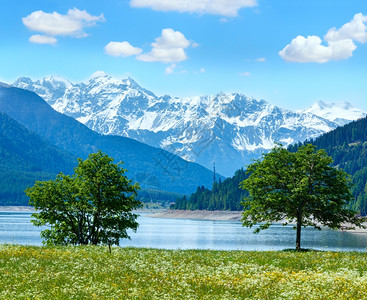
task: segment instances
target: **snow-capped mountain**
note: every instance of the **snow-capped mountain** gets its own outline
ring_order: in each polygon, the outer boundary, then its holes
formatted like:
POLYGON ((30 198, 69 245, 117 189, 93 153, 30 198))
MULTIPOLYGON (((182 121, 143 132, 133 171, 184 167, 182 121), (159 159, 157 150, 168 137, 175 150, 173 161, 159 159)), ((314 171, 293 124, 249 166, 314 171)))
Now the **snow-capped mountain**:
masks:
POLYGON ((359 119, 365 117, 367 114, 361 110, 352 106, 349 102, 346 101, 338 103, 327 103, 320 100, 309 108, 304 111, 304 113, 311 113, 334 122, 341 126, 351 122, 351 121, 359 119))
POLYGON ((178 155, 187 160, 196 162, 210 169, 215 162, 218 173, 227 176, 232 176, 234 171, 249 163, 262 153, 272 148, 276 142, 286 145, 318 136, 337 127, 338 123, 308 112, 294 112, 279 108, 263 100, 257 100, 237 93, 181 98, 175 98, 168 96, 158 97, 151 92, 141 87, 131 78, 121 80, 115 79, 99 71, 91 77, 88 82, 73 84, 63 78, 49 77, 35 82, 28 78, 20 78, 12 85, 36 92, 48 102, 55 110, 73 117, 99 133, 126 136, 143 142, 153 146, 160 147, 178 155))
POLYGON ((67 80, 59 76, 48 76, 41 80, 33 82, 30 78, 24 77, 19 78, 13 85, 13 86, 24 89, 34 92, 47 101, 49 105, 53 106, 55 102, 53 99, 58 99, 63 97, 66 90, 73 87, 73 84, 67 80))

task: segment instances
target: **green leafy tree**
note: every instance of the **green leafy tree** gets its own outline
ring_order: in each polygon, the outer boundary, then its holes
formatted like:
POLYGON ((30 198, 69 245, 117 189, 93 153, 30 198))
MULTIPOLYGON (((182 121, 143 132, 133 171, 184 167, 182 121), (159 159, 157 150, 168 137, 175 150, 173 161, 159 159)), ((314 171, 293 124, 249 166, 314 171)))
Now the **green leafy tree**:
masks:
POLYGON ((301 250, 301 227, 312 226, 320 230, 322 225, 336 230, 347 224, 363 227, 363 220, 356 217, 354 212, 345 207, 353 198, 350 189, 350 180, 348 175, 343 171, 331 166, 332 158, 328 156, 324 150, 317 150, 314 145, 308 144, 299 148, 297 152, 293 153, 283 148, 279 145, 263 156, 263 158, 256 161, 248 167, 247 172, 251 175, 241 183, 241 187, 249 191, 249 196, 241 203, 244 207, 242 222, 244 226, 251 227, 260 223, 255 233, 268 228, 272 222, 281 222, 285 225, 292 223, 296 224, 296 250, 301 250))
POLYGON ((136 230, 138 226, 136 214, 131 211, 140 207, 142 203, 135 199, 136 193, 139 188, 139 184, 133 184, 125 175, 126 170, 122 168, 122 162, 115 164, 112 158, 99 151, 89 155, 85 161, 78 159, 78 165, 73 176, 67 176, 61 173, 54 180, 46 181, 37 181, 33 187, 26 189, 26 193, 30 198, 29 204, 33 206, 38 212, 33 214, 33 224, 37 226, 49 226, 49 228, 42 231, 41 236, 45 239, 44 244, 93 244, 119 245, 120 238, 128 238, 127 229, 136 230))

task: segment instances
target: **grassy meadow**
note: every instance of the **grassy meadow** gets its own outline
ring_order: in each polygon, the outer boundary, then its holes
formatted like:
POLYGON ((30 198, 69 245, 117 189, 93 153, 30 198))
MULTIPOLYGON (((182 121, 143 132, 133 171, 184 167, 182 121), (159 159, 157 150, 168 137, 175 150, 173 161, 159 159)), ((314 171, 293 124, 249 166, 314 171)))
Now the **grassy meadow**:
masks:
POLYGON ((7 245, 0 245, 0 299, 367 299, 367 253, 349 252, 323 252, 311 251, 307 252, 277 251, 262 252, 195 250, 162 250, 143 248, 113 248, 110 255, 107 247, 95 246, 61 247, 46 247, 7 245))

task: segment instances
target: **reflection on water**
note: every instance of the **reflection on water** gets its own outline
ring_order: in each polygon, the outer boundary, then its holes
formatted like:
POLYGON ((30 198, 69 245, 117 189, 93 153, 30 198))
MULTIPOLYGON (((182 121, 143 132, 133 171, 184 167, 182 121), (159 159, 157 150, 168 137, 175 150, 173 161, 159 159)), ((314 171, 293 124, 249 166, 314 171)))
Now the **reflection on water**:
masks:
MULTIPOLYGON (((131 240, 121 240, 121 246, 129 246, 174 249, 212 249, 235 250, 277 250, 295 247, 295 232, 291 226, 274 225, 258 234, 253 234, 253 229, 242 227, 241 223, 234 221, 216 221, 181 219, 168 219, 152 218, 142 215, 137 219, 140 225, 137 232, 130 232, 131 240)), ((367 247, 367 234, 357 234, 328 230, 319 231, 312 228, 302 228, 301 248, 308 248, 339 251, 365 251, 367 247)), ((41 245, 40 228, 33 226, 30 221, 32 212, 0 212, 0 243, 13 243, 18 244, 41 245)))

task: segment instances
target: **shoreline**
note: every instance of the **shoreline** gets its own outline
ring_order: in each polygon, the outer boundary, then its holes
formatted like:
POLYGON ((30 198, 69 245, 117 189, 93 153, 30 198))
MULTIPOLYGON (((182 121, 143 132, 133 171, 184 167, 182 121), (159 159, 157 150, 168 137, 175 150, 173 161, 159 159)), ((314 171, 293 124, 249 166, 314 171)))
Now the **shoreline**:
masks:
POLYGON ((242 217, 241 216, 242 211, 218 211, 196 210, 193 211, 189 210, 172 210, 168 209, 163 211, 157 212, 147 216, 149 217, 158 218, 186 219, 206 220, 233 221, 240 221, 242 217))
POLYGON ((11 211, 15 212, 20 211, 35 211, 33 207, 29 206, 0 206, 0 211, 11 211))
MULTIPOLYGON (((166 210, 147 215, 148 217, 157 218, 185 219, 203 220, 226 221, 241 221, 242 216, 241 215, 242 211, 217 211, 197 210, 193 211, 189 210, 172 210, 168 209, 166 210)), ((367 234, 367 228, 361 228, 356 227, 355 229, 338 229, 338 231, 351 233, 358 234, 367 234)), ((367 227, 367 222, 362 224, 367 227)))
MULTIPOLYGON (((218 211, 196 210, 193 211, 189 210, 172 210, 168 209, 164 210, 158 209, 159 210, 149 209, 135 210, 134 213, 145 213, 147 217, 156 218, 184 219, 202 220, 221 221, 241 221, 242 216, 241 215, 242 211, 218 211)), ((30 206, 0 206, 0 212, 35 212, 34 208, 30 206)), ((356 234, 367 234, 367 228, 358 228, 354 229, 338 229, 338 231, 346 232, 356 234)), ((367 222, 362 223, 367 227, 367 222)))

